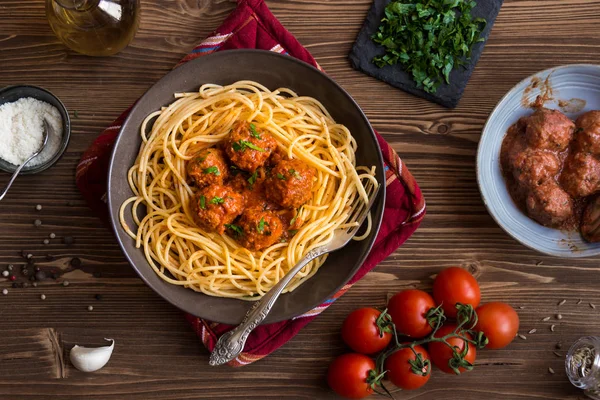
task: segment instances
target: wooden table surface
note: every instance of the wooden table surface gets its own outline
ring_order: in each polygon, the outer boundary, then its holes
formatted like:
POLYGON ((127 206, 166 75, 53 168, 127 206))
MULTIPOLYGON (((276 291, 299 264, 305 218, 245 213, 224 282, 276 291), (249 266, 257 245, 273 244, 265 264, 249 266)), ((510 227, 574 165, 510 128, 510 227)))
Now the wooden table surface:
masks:
MULTIPOLYGON (((72 114, 72 139, 65 155, 55 167, 37 176, 21 176, 0 206, 0 270, 10 263, 21 269, 21 251, 31 252, 38 266, 54 269, 71 284, 66 288, 50 278, 36 287, 14 288, 1 278, 0 287, 9 289, 8 296, 0 296, 0 399, 196 399, 335 398, 323 379, 332 358, 346 351, 338 333, 344 317, 357 306, 383 306, 389 294, 409 287, 431 288, 431 276, 444 267, 458 264, 473 270, 481 283, 484 301, 506 301, 518 308, 525 340, 518 339, 505 350, 480 352, 475 370, 459 377, 434 372, 429 384, 419 391, 398 393, 397 399, 583 399, 583 394, 568 383, 561 358, 552 354, 558 341, 564 344, 560 354, 579 336, 600 334, 600 308, 592 309, 587 303, 600 303, 598 258, 573 260, 545 257, 512 240, 490 217, 480 198, 475 175, 476 149, 483 124, 497 101, 518 81, 542 69, 568 63, 600 63, 600 0, 506 0, 459 107, 451 111, 420 99, 352 70, 346 58, 372 0, 272 0, 267 3, 275 15, 312 53, 329 74, 354 96, 373 124, 395 148, 418 180, 427 199, 428 213, 418 232, 405 244, 277 352, 259 362, 240 369, 209 367, 207 353, 177 310, 146 287, 127 264, 111 232, 88 209, 74 183, 74 170, 80 156, 104 127, 170 69, 190 49, 223 21, 236 4, 231 0, 200 0, 142 1, 142 22, 135 40, 124 52, 109 58, 92 58, 72 53, 57 41, 45 20, 43 1, 0 0, 0 85, 23 83, 43 86, 60 97, 72 114), (73 344, 101 345, 103 336, 116 339, 116 349, 108 366, 96 373, 86 374, 72 368, 67 356, 73 344), (58 236, 49 246, 41 243, 52 231, 58 236), (69 247, 61 242, 64 236, 72 236, 76 242, 69 247), (73 256, 83 261, 79 269, 69 266, 73 256), (40 219, 44 225, 34 228, 33 220, 40 219), (552 316, 553 321, 541 322, 544 316, 552 316), (553 334, 548 327, 552 322, 557 326, 553 334), (553 319, 559 311, 563 319, 553 319), (556 303, 567 300, 559 309, 556 303)), ((0 185, 9 180, 3 173, 0 185)))

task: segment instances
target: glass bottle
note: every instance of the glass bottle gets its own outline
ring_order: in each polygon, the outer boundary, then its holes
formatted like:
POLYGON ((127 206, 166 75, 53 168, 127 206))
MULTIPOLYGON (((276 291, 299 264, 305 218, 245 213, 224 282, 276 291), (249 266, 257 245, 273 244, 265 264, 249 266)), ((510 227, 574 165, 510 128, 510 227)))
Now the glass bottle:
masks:
POLYGON ((581 338, 572 345, 567 354, 565 364, 566 374, 573 385, 584 390, 585 395, 592 399, 600 400, 600 337, 591 336, 581 338))
POLYGON ((133 39, 137 30, 139 22, 139 0, 46 0, 46 13, 49 23, 57 37, 67 46, 73 50, 80 53, 93 56, 106 56, 116 54, 127 46, 133 39))

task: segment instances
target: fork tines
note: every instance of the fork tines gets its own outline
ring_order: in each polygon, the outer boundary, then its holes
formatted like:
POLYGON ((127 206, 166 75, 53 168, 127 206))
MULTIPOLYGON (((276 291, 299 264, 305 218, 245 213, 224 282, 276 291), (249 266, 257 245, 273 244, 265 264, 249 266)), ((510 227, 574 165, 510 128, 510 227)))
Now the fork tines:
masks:
POLYGON ((369 179, 364 187, 366 193, 369 200, 368 204, 364 203, 361 198, 357 198, 352 206, 350 213, 347 220, 347 223, 357 222, 357 225, 349 227, 347 231, 348 233, 352 233, 359 229, 362 224, 367 216, 370 209, 373 204, 379 190, 379 186, 376 187, 372 180, 369 179))

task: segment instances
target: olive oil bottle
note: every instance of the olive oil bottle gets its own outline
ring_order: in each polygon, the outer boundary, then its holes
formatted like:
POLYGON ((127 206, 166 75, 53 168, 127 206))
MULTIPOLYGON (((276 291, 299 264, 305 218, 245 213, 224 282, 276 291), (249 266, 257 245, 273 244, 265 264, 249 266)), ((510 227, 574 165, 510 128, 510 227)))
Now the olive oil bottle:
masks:
POLYGON ((46 12, 49 23, 57 37, 67 46, 73 50, 80 53, 93 56, 106 56, 115 54, 122 50, 133 40, 139 24, 139 0, 46 0, 46 12))

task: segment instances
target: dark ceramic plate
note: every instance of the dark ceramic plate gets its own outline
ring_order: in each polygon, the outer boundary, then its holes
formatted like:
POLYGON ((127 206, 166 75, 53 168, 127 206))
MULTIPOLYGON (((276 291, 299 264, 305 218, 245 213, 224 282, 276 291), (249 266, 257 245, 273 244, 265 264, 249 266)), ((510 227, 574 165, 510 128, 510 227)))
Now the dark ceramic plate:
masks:
MULTIPOLYGON (((147 115, 174 101, 173 92, 195 91, 204 83, 214 83, 224 85, 240 80, 254 80, 273 90, 282 87, 290 88, 300 95, 311 96, 322 102, 336 121, 343 124, 349 128, 358 144, 357 165, 377 166, 376 177, 380 183, 385 186, 382 156, 373 131, 367 119, 357 104, 339 85, 312 66, 288 56, 267 51, 251 50, 229 50, 198 58, 180 66, 160 80, 137 102, 123 126, 113 152, 109 170, 108 197, 111 221, 120 245, 131 264, 143 280, 160 295, 172 304, 189 313, 213 321, 231 324, 239 324, 252 303, 241 300, 209 296, 165 282, 150 267, 141 249, 136 248, 134 242, 124 231, 119 222, 119 209, 123 201, 132 196, 127 180, 127 172, 137 156, 141 140, 139 133, 141 123, 147 115)), ((349 280, 362 264, 374 242, 381 222, 385 199, 385 191, 381 190, 372 210, 373 228, 367 239, 359 242, 352 241, 342 250, 332 253, 324 264, 314 276, 292 292, 282 295, 265 321, 271 323, 291 318, 302 314, 317 306, 334 294, 349 280)), ((127 220, 131 227, 136 226, 129 216, 127 220)))
MULTIPOLYGON (((0 105, 6 103, 14 102, 22 98, 31 97, 50 104, 57 108, 61 116, 63 127, 62 137, 60 146, 54 156, 46 162, 35 166, 25 166, 19 174, 34 174, 46 170, 56 163, 61 157, 68 145, 70 137, 70 119, 66 108, 62 102, 52 93, 40 87, 28 85, 18 85, 16 86, 10 86, 0 89, 0 105)), ((15 171, 18 166, 1 159, 0 160, 0 170, 11 173, 15 171)))

